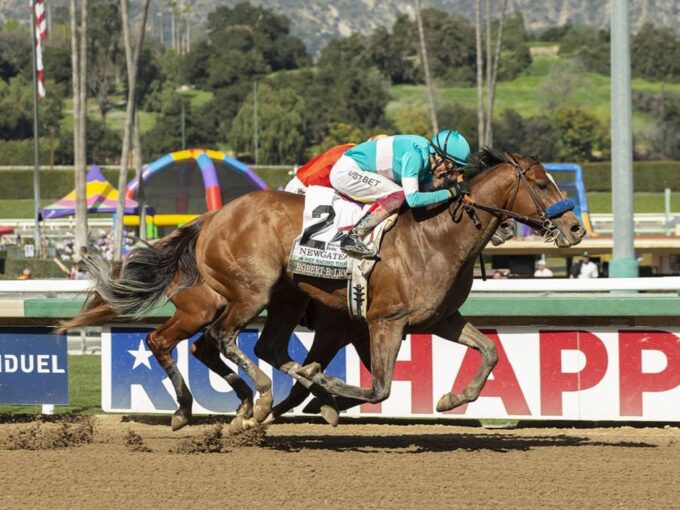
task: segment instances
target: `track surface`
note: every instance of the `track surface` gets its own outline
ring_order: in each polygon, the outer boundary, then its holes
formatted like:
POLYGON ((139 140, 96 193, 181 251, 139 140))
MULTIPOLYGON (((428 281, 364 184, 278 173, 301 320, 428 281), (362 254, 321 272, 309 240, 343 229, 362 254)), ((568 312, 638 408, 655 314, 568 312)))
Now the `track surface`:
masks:
POLYGON ((220 425, 197 425, 173 434, 168 426, 123 421, 118 416, 95 417, 91 444, 54 449, 49 434, 61 431, 60 445, 80 440, 77 432, 58 424, 0 424, 0 508, 8 508, 234 508, 490 508, 680 508, 680 428, 528 428, 512 430, 495 430, 447 425, 355 425, 342 423, 336 430, 324 425, 296 424, 272 425, 264 435, 245 438, 260 446, 236 445, 228 438, 219 438, 220 425), (20 439, 39 450, 14 450, 20 439), (33 446, 26 437, 42 436, 33 446), (219 448, 221 453, 199 452, 219 448))

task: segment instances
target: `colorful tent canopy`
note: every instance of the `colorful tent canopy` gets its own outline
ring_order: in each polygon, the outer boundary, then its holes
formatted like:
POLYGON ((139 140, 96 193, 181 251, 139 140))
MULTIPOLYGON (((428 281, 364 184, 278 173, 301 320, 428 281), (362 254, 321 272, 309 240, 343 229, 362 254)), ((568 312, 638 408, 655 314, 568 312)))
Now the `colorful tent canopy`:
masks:
MULTIPOLYGON (((158 214, 185 214, 189 213, 200 214, 206 211, 219 209, 223 204, 247 192, 264 189, 268 189, 266 183, 245 164, 218 151, 199 149, 188 149, 168 154, 144 167, 142 174, 144 201, 153 207, 158 214)), ((127 185, 126 194, 128 198, 136 198, 139 186, 136 177, 127 185)))
POLYGON ((0 236, 4 235, 8 235, 14 233, 14 228, 9 226, 4 226, 0 225, 0 236))
MULTIPOLYGON (((87 209, 88 213, 115 213, 119 194, 117 190, 110 184, 102 174, 97 165, 92 165, 87 175, 86 193, 87 199, 87 209)), ((75 190, 56 202, 42 209, 40 213, 41 219, 50 219, 73 215, 75 214, 75 196, 75 190)), ((137 212, 138 208, 138 204, 134 199, 126 198, 125 205, 125 214, 133 214, 137 212)))

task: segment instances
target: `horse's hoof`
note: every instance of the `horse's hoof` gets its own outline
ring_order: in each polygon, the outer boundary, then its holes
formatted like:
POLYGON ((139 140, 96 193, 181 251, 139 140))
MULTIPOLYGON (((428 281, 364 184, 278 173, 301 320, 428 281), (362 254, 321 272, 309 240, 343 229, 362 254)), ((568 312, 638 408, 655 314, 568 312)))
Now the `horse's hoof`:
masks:
POLYGON ((272 393, 268 393, 260 396, 257 400, 254 407, 253 413, 253 417, 256 423, 262 423, 267 417, 271 413, 273 401, 272 393))
POLYGON ((236 411, 236 415, 241 417, 245 419, 253 418, 253 404, 252 399, 244 399, 236 411))
POLYGON ((243 417, 237 416, 230 422, 229 427, 229 435, 236 435, 246 431, 247 430, 255 427, 259 424, 252 418, 248 419, 244 419, 243 417))
POLYGON ((324 420, 333 427, 337 427, 339 420, 339 413, 337 409, 335 409, 329 405, 322 405, 320 409, 320 413, 324 420))
POLYGON ((271 412, 260 425, 263 426, 268 426, 274 422, 276 418, 276 417, 273 412, 272 413, 271 412))
POLYGON ((177 431, 189 424, 191 418, 191 414, 184 414, 181 410, 177 410, 172 416, 171 423, 172 431, 177 431))
POLYGON ((437 412, 444 412, 452 409, 459 406, 464 403, 465 403, 465 399, 463 395, 450 393, 445 393, 439 400, 436 407, 437 412))
POLYGON ((230 422, 229 427, 229 433, 230 435, 234 435, 243 432, 244 428, 243 429, 243 424, 244 418, 240 416, 237 416, 230 422))
POLYGON ((321 408, 322 404, 319 398, 313 398, 303 409, 303 413, 310 414, 318 414, 321 412, 321 408))

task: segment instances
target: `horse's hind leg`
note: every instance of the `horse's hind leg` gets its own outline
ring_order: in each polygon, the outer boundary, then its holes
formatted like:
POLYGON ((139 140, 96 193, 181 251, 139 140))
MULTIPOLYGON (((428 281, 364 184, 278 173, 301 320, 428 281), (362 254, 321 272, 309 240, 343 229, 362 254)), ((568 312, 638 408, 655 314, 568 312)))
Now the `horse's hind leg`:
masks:
POLYGON ((437 412, 444 412, 466 403, 474 401, 478 398, 481 391, 497 361, 497 350, 494 343, 457 312, 457 313, 434 327, 431 332, 445 339, 463 344, 479 351, 482 356, 482 363, 474 378, 460 394, 455 394, 451 392, 444 394, 437 403, 437 412))
POLYGON ((206 336, 216 341, 225 357, 236 364, 245 371, 254 383, 256 388, 260 395, 254 406, 253 417, 257 424, 262 423, 271 411, 273 400, 272 386, 271 379, 249 358, 238 348, 237 339, 239 332, 253 319, 260 313, 267 302, 257 302, 257 299, 250 299, 247 304, 239 302, 230 302, 226 309, 217 320, 206 330, 206 336))
POLYGON ((216 373, 225 380, 234 390, 241 402, 237 410, 236 415, 248 419, 252 417, 253 413, 253 392, 246 382, 228 366, 221 359, 219 350, 215 344, 207 340, 204 334, 191 346, 191 351, 194 356, 212 371, 216 373))
POLYGON ((161 367, 165 370, 175 390, 179 407, 172 417, 171 424, 173 431, 179 430, 190 422, 192 414, 193 397, 176 365, 171 353, 175 346, 184 339, 188 338, 196 332, 198 328, 192 329, 195 325, 178 312, 173 317, 159 328, 151 332, 146 339, 146 343, 161 367))

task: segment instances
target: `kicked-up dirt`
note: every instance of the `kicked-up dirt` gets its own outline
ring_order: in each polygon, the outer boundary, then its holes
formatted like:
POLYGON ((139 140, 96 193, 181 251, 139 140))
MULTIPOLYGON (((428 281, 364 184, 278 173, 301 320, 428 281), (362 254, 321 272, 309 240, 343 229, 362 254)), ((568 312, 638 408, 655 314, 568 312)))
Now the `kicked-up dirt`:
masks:
POLYGON ((213 422, 189 427, 173 433, 168 425, 125 421, 119 416, 0 424, 0 508, 263 508, 421 508, 680 508, 680 428, 528 428, 497 430, 451 425, 373 425, 342 422, 336 429, 323 425, 297 423, 276 425, 236 437, 228 436, 228 426, 213 422))

